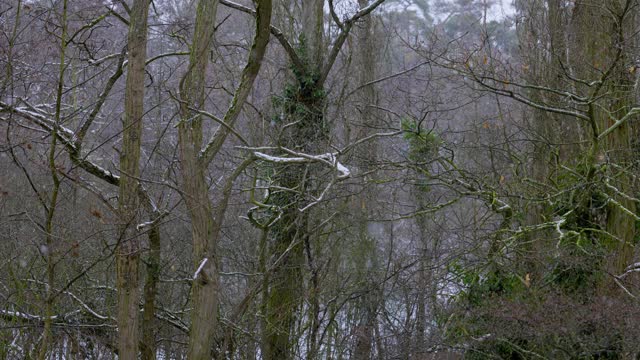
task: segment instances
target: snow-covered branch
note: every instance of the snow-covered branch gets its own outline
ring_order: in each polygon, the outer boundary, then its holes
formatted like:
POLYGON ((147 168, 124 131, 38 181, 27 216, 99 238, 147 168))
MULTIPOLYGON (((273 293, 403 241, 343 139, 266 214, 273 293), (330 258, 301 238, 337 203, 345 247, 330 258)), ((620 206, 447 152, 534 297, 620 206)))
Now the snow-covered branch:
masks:
POLYGON ((619 279, 621 279, 632 273, 639 272, 640 272, 640 262, 637 262, 630 265, 626 268, 624 273, 620 275, 616 276, 619 279))
POLYGON ((46 131, 51 132, 55 127, 57 137, 66 147, 74 163, 93 175, 113 185, 118 185, 119 181, 119 176, 118 176, 79 154, 79 150, 74 141, 76 134, 71 130, 61 125, 57 124, 51 119, 40 113, 32 111, 25 107, 17 107, 0 101, 0 112, 5 112, 12 113, 32 123, 37 125, 46 131))
POLYGON ((195 273, 194 272, 193 280, 197 280, 197 279, 199 275, 202 271, 205 265, 208 261, 208 258, 204 258, 197 269, 195 273))
MULTIPOLYGON (((44 321, 45 317, 21 312, 17 311, 4 310, 0 310, 0 315, 8 319, 17 319, 25 321, 44 321)), ((54 320, 59 316, 55 315, 50 317, 54 320)))
POLYGON ((317 162, 321 162, 335 168, 339 174, 337 177, 338 180, 342 180, 351 176, 351 172, 348 168, 338 161, 337 157, 337 153, 328 153, 317 155, 311 155, 293 151, 288 149, 283 149, 284 151, 293 156, 289 157, 275 156, 269 155, 259 151, 254 151, 253 154, 259 159, 264 161, 282 164, 300 164, 317 162))

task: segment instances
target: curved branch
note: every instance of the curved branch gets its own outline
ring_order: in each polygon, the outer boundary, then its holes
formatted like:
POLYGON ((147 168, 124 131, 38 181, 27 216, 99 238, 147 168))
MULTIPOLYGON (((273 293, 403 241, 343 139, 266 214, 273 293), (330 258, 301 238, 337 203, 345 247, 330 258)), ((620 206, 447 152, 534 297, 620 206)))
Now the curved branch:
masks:
MULTIPOLYGON (((278 28, 270 24, 269 29, 270 33, 275 37, 284 49, 291 61, 296 70, 302 74, 306 74, 306 67, 303 62, 298 55, 295 49, 291 43, 287 40, 283 32, 278 28)), ((220 4, 221 4, 239 11, 246 13, 255 17, 256 15, 255 10, 249 8, 239 4, 233 2, 228 0, 220 0, 220 4)))
POLYGON ((253 42, 246 65, 242 73, 241 81, 236 91, 229 107, 222 121, 226 126, 220 127, 215 133, 201 152, 199 156, 204 165, 208 165, 219 151, 240 113, 245 102, 249 95, 260 69, 266 50, 269 40, 269 32, 271 20, 272 6, 271 0, 259 0, 257 3, 256 16, 256 28, 253 42))

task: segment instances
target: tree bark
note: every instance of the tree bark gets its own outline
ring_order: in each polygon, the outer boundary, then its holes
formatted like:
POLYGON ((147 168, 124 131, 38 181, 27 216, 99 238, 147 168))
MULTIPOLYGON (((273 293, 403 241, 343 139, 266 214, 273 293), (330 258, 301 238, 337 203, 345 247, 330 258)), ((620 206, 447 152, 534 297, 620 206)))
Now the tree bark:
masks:
MULTIPOLYGON (((364 250, 359 254, 355 254, 363 259, 355 264, 362 268, 357 271, 365 276, 362 282, 365 287, 364 294, 358 303, 356 311, 358 315, 357 321, 359 321, 355 334, 356 339, 353 358, 357 360, 370 360, 373 354, 374 334, 379 303, 377 284, 366 277, 369 273, 377 271, 376 235, 369 232, 370 224, 368 220, 372 214, 372 207, 376 200, 375 191, 371 186, 375 185, 366 184, 368 179, 364 177, 364 191, 360 200, 360 206, 357 206, 359 230, 358 239, 360 243, 358 249, 364 250)), ((361 27, 357 33, 358 37, 356 51, 357 65, 359 69, 359 80, 361 84, 368 84, 376 79, 376 65, 377 54, 375 44, 374 19, 371 15, 363 19, 361 27)), ((376 114, 371 105, 377 104, 375 86, 369 85, 361 89, 360 104, 360 129, 355 139, 361 139, 373 134, 378 124, 376 114)), ((369 173, 374 167, 376 160, 377 144, 375 140, 361 145, 356 152, 358 167, 363 174, 369 173)), ((366 8, 369 4, 370 0, 358 0, 360 9, 366 8)))
MULTIPOLYGON (((46 359, 53 335, 52 333, 54 297, 55 271, 53 223, 60 186, 60 181, 55 161, 55 156, 57 144, 57 130, 54 126, 49 150, 48 159, 48 164, 53 184, 48 206, 42 203, 45 209, 46 221, 45 227, 46 235, 46 242, 44 246, 44 251, 40 252, 46 261, 46 269, 47 277, 45 293, 45 312, 42 341, 38 355, 38 359, 42 360, 46 359)), ((63 1, 62 20, 62 28, 60 60, 56 98, 56 103, 54 123, 56 125, 60 124, 61 118, 61 107, 63 94, 65 70, 66 66, 67 32, 68 27, 67 20, 68 0, 63 1)))
MULTIPOLYGON (((181 104, 181 120, 178 127, 183 194, 191 222, 192 231, 194 278, 192 288, 193 307, 188 352, 188 359, 210 359, 217 327, 217 313, 219 297, 219 285, 218 258, 216 249, 230 187, 226 191, 217 213, 213 213, 213 208, 209 195, 206 173, 207 167, 222 146, 228 134, 228 127, 221 127, 203 149, 203 130, 201 114, 195 111, 203 108, 205 99, 204 90, 210 51, 213 39, 218 0, 200 0, 198 4, 189 67, 181 82, 180 90, 181 104)), ((259 71, 269 38, 269 27, 271 16, 271 0, 258 0, 257 5, 256 33, 247 63, 243 71, 241 82, 224 117, 224 123, 231 127, 238 116, 259 71)))
MULTIPOLYGON (((266 310, 262 349, 265 359, 290 359, 293 355, 293 326, 299 312, 303 288, 304 245, 310 246, 307 226, 309 217, 309 211, 301 212, 299 210, 307 192, 310 191, 309 172, 314 170, 305 165, 288 165, 277 165, 274 180, 276 186, 296 190, 288 191, 280 191, 271 197, 271 203, 283 211, 281 218, 271 229, 272 251, 273 258, 282 259, 271 275, 271 286, 264 300, 266 310)), ((279 146, 308 153, 316 153, 323 150, 329 137, 329 130, 324 118, 324 110, 326 103, 325 82, 341 49, 355 22, 375 9, 384 0, 378 0, 339 25, 340 31, 328 54, 324 45, 323 33, 324 25, 323 16, 324 0, 303 1, 302 20, 299 48, 296 52, 280 32, 276 36, 286 50, 293 68, 294 79, 291 93, 287 93, 282 106, 283 124, 290 124, 278 140, 279 146)), ((311 274, 311 287, 319 287, 311 274)), ((309 291, 312 296, 318 296, 314 288, 309 291)), ((315 355, 316 350, 311 346, 311 356, 315 355)), ((313 341, 313 323, 310 341, 313 341)), ((312 304, 318 299, 310 298, 312 304)), ((313 264, 308 264, 313 270, 313 264)))
MULTIPOLYGON (((304 247, 309 238, 307 233, 308 211, 303 213, 299 212, 308 186, 307 165, 282 165, 277 168, 275 183, 279 186, 297 191, 282 191, 272 195, 272 203, 283 210, 281 218, 269 231, 273 244, 271 251, 274 259, 282 258, 282 262, 276 267, 270 277, 271 285, 266 297, 266 316, 262 348, 266 360, 287 360, 293 358, 293 330, 300 308, 303 292, 304 247)), ((291 127, 291 131, 278 140, 280 146, 309 153, 317 151, 326 136, 324 125, 323 111, 325 100, 323 87, 318 81, 321 66, 322 26, 322 12, 324 0, 304 1, 302 12, 303 17, 301 49, 298 54, 304 63, 304 69, 297 69, 294 82, 296 93, 286 99, 284 104, 285 122, 299 121, 298 125, 291 127)))
POLYGON ((202 167, 198 157, 202 144, 202 119, 197 116, 192 118, 193 112, 187 107, 202 108, 204 103, 204 89, 210 49, 213 38, 218 1, 214 0, 200 0, 197 6, 196 21, 191 50, 189 69, 182 80, 180 94, 182 99, 181 114, 182 119, 178 128, 179 138, 179 151, 185 203, 191 220, 193 251, 193 269, 200 269, 193 282, 191 299, 193 303, 192 318, 187 355, 189 359, 199 360, 211 358, 214 334, 217 327, 217 313, 219 286, 217 260, 215 250, 213 213, 208 191, 204 165, 202 167))
POLYGON ((140 219, 139 183, 140 169, 139 163, 141 150, 142 120, 144 112, 144 92, 148 10, 150 0, 135 0, 131 10, 128 40, 128 69, 125 93, 125 110, 123 122, 123 139, 120 160, 120 169, 121 173, 118 202, 121 237, 118 242, 116 254, 118 303, 117 307, 118 337, 118 355, 121 360, 134 360, 138 358, 139 336, 139 259, 140 245, 139 234, 136 227, 140 219))
POLYGON ((156 360, 156 342, 155 337, 156 331, 155 322, 155 301, 157 294, 157 286, 159 281, 160 271, 161 250, 160 231, 158 224, 153 224, 148 233, 149 247, 149 253, 147 261, 146 279, 144 289, 144 298, 142 326, 142 331, 141 356, 143 360, 156 360))
POLYGON ((620 119, 629 112, 634 101, 633 84, 634 84, 633 71, 628 70, 633 58, 628 40, 633 34, 629 33, 635 26, 637 7, 631 0, 615 0, 604 3, 594 3, 586 0, 576 2, 572 18, 574 35, 576 39, 573 50, 573 61, 578 74, 582 79, 602 80, 601 87, 582 89, 594 96, 593 91, 610 94, 609 100, 600 102, 600 107, 591 106, 590 120, 593 124, 592 137, 594 138, 589 160, 592 167, 598 162, 604 161, 613 163, 612 174, 608 175, 611 185, 618 191, 610 191, 607 195, 611 200, 607 201, 604 228, 608 234, 599 240, 614 253, 607 266, 609 271, 615 274, 621 274, 632 259, 635 234, 635 220, 634 216, 637 212, 636 203, 628 196, 632 194, 633 175, 627 169, 631 163, 631 142, 632 126, 629 120, 601 139, 597 137, 613 124, 612 118, 620 119))

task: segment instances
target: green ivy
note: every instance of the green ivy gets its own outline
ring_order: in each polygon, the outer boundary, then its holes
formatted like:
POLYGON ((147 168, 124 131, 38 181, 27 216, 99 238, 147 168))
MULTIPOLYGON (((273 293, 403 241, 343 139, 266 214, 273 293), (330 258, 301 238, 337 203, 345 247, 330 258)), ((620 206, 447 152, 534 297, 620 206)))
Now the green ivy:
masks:
POLYGON ((437 154, 438 150, 442 143, 441 139, 432 131, 424 131, 415 120, 405 118, 401 120, 401 128, 404 133, 404 139, 409 143, 409 149, 408 158, 413 161, 418 162, 427 161, 431 159, 437 154))

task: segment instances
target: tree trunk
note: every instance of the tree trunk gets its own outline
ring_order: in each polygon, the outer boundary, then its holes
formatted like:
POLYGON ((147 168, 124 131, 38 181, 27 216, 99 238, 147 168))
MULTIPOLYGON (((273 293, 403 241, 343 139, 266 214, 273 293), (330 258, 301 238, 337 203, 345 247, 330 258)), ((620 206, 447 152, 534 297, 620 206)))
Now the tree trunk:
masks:
MULTIPOLYGON (((372 210, 376 201, 376 193, 371 184, 365 184, 369 179, 364 177, 364 191, 356 209, 359 227, 358 232, 359 249, 364 250, 355 255, 362 259, 355 264, 359 267, 358 273, 362 274, 362 281, 364 294, 358 303, 356 311, 358 324, 355 334, 356 339, 353 358, 357 360, 367 360, 372 358, 373 354, 374 334, 378 308, 378 293, 376 279, 370 281, 367 274, 378 271, 377 250, 375 235, 369 232, 370 225, 368 218, 373 215, 372 210)), ((370 16, 363 19, 361 27, 357 33, 357 65, 359 69, 359 84, 366 84, 376 80, 376 61, 377 57, 374 30, 374 18, 370 16)), ((378 124, 372 105, 376 104, 376 93, 374 85, 368 85, 361 89, 360 102, 360 128, 356 135, 356 139, 361 139, 373 134, 378 124)), ((362 144, 356 152, 358 167, 363 174, 367 174, 375 168, 377 148, 376 140, 362 144)), ((369 0, 358 0, 359 6, 362 10, 369 5, 369 0)))
POLYGON ((156 360, 156 345, 155 336, 156 332, 155 309, 155 301, 157 294, 157 286, 159 281, 161 253, 160 230, 158 224, 153 224, 148 233, 149 245, 149 253, 147 261, 147 276, 144 288, 144 309, 142 323, 142 344, 141 354, 143 360, 156 360))
POLYGON ((138 358, 139 335, 138 336, 139 308, 139 257, 140 245, 139 234, 136 227, 140 219, 139 183, 140 169, 139 163, 141 149, 142 121, 144 110, 144 92, 147 37, 147 22, 150 0, 135 0, 131 10, 128 40, 128 69, 125 93, 125 112, 123 122, 123 139, 120 160, 121 173, 118 202, 121 230, 116 253, 118 302, 117 314, 118 328, 118 357, 123 360, 134 360, 138 358))
MULTIPOLYGON (((593 106, 590 114, 593 125, 593 144, 589 161, 591 166, 595 168, 597 162, 609 162, 615 165, 609 168, 612 173, 607 175, 614 190, 607 192, 608 200, 603 228, 609 234, 600 239, 606 247, 612 251, 614 256, 608 261, 607 270, 614 274, 620 274, 629 265, 633 255, 633 244, 635 236, 635 225, 636 203, 631 199, 633 175, 627 169, 631 162, 631 122, 627 121, 603 138, 596 138, 605 130, 614 124, 612 118, 619 119, 628 113, 634 101, 633 86, 634 82, 633 73, 628 67, 632 58, 630 46, 627 39, 633 35, 628 33, 635 27, 634 23, 637 6, 631 4, 632 0, 614 0, 609 2, 596 4, 586 1, 576 2, 572 20, 574 35, 577 40, 573 49, 573 58, 579 77, 584 79, 599 80, 606 73, 600 93, 610 93, 609 101, 600 101, 601 108, 593 106)), ((582 89, 586 92, 592 92, 592 89, 582 89)))
MULTIPOLYGON (((57 139, 57 130, 54 126, 48 156, 48 164, 53 184, 48 206, 42 203, 46 211, 46 222, 45 226, 46 234, 46 243, 41 254, 46 260, 46 269, 47 277, 45 293, 45 312, 42 341, 38 357, 39 360, 44 360, 47 356, 53 335, 52 333, 54 297, 55 271, 53 222, 55 213, 60 186, 60 180, 58 176, 58 171, 56 167, 55 158, 57 139)), ((67 21, 68 0, 63 1, 61 46, 60 61, 56 98, 55 118, 54 120, 56 125, 60 124, 61 116, 61 108, 63 93, 64 76, 66 67, 67 31, 68 26, 67 21)))
MULTIPOLYGON (((283 258, 271 275, 271 286, 266 298, 266 326, 263 330, 263 351, 265 359, 274 360, 278 359, 287 360, 293 358, 293 346, 292 331, 300 308, 303 292, 304 242, 309 241, 307 232, 308 212, 300 213, 301 205, 308 187, 308 167, 304 165, 286 165, 278 167, 275 182, 278 186, 297 190, 280 192, 272 196, 272 203, 283 209, 282 217, 271 229, 271 235, 274 244, 271 250, 274 259, 283 258)), ((310 153, 317 151, 326 135, 323 114, 325 100, 323 87, 318 81, 321 68, 323 12, 324 0, 314 0, 303 3, 303 31, 300 55, 305 64, 304 74, 296 73, 295 84, 296 92, 289 97, 284 105, 285 123, 299 120, 299 123, 279 140, 280 146, 310 153)))
POLYGON ((183 184, 184 198, 191 221, 193 250, 193 267, 199 271, 194 278, 192 289, 193 310, 188 349, 188 358, 195 360, 210 359, 217 322, 217 314, 219 287, 217 256, 215 252, 214 225, 213 213, 206 180, 205 169, 198 156, 202 146, 202 118, 195 116, 188 106, 199 109, 203 107, 204 99, 204 89, 210 48, 213 40, 214 28, 218 2, 214 0, 202 0, 198 2, 195 28, 191 50, 189 69, 182 81, 180 92, 183 102, 181 106, 181 121, 179 127, 179 149, 183 184))
POLYGON ((323 20, 325 0, 307 0, 303 2, 302 11, 302 30, 308 53, 308 63, 317 69, 320 69, 323 65, 323 30, 324 22, 323 20))
MULTIPOLYGON (((526 14, 518 32, 521 48, 520 52, 526 66, 524 77, 528 82, 553 88, 566 86, 561 80, 564 75, 561 71, 561 66, 567 62, 566 33, 565 21, 568 12, 561 0, 520 1, 521 12, 526 14)), ((534 134, 531 177, 541 184, 548 183, 550 175, 557 171, 555 167, 558 160, 565 164, 575 162, 581 149, 580 145, 573 145, 573 140, 577 143, 583 132, 578 123, 542 110, 532 109, 530 113, 534 134), (563 146, 555 144, 569 143, 563 146), (554 158, 554 154, 558 154, 558 159, 554 158)), ((527 235, 521 252, 520 271, 536 281, 542 278, 545 271, 540 265, 543 261, 545 249, 549 249, 554 236, 549 230, 540 230, 527 235)), ((545 222, 544 206, 537 203, 528 205, 525 221, 527 225, 534 226, 545 222)), ((536 91, 531 91, 530 98, 540 102, 550 101, 536 91)), ((541 194, 542 198, 548 194, 541 194)))
MULTIPOLYGON (((184 198, 191 221, 192 231, 194 276, 192 288, 193 309, 188 352, 188 359, 210 359, 217 327, 217 316, 219 293, 218 259, 216 249, 222 223, 233 181, 240 173, 233 173, 223 191, 223 199, 218 205, 218 210, 215 214, 209 195, 206 173, 207 167, 222 146, 229 132, 227 127, 221 127, 203 149, 202 115, 195 111, 204 108, 204 89, 210 51, 213 39, 218 0, 200 0, 198 4, 189 67, 182 80, 180 89, 181 103, 181 120, 178 127, 180 156, 184 198)), ((269 38, 269 28, 271 17, 271 0, 258 0, 256 4, 256 30, 253 44, 241 80, 223 120, 229 126, 233 126, 259 72, 269 38)), ((238 169, 244 169, 246 163, 238 169)))

